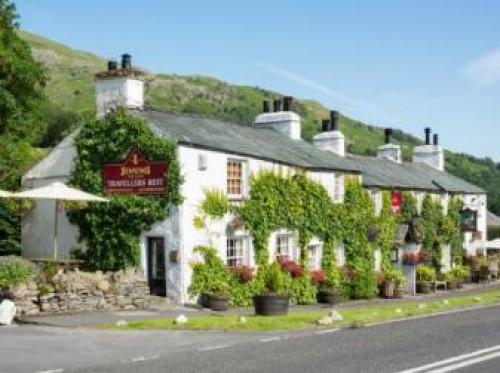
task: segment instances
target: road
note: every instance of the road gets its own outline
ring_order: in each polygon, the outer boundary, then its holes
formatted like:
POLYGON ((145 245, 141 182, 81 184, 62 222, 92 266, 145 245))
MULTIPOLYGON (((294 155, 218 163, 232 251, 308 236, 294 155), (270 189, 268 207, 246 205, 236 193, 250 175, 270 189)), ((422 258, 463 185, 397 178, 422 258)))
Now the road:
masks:
POLYGON ((26 326, 0 329, 0 372, 10 373, 25 372, 201 372, 403 372, 407 373, 460 371, 465 372, 500 372, 500 306, 356 329, 327 331, 271 332, 232 332, 142 331, 136 332, 26 326))

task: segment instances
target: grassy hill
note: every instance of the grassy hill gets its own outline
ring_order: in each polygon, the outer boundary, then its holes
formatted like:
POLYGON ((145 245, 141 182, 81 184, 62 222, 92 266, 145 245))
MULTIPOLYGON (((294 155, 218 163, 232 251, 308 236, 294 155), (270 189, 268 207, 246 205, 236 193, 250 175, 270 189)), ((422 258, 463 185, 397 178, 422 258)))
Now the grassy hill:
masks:
MULTIPOLYGON (((273 98, 281 94, 258 87, 233 85, 213 78, 202 76, 183 76, 172 74, 152 74, 146 86, 146 102, 150 105, 173 112, 199 113, 227 120, 250 125, 261 109, 261 103, 264 98, 273 98)), ((87 52, 72 49, 62 44, 25 32, 21 32, 22 37, 32 46, 34 56, 47 67, 50 78, 47 88, 47 95, 51 101, 65 111, 81 114, 92 114, 94 109, 93 74, 106 68, 106 61, 102 58, 87 52)), ((480 159, 470 155, 446 152, 447 170, 488 190, 489 196, 489 208, 500 215, 500 165, 487 158, 480 159)), ((342 116, 340 122, 341 128, 348 140, 348 152, 367 155, 375 154, 377 146, 383 143, 383 129, 342 116)), ((319 123, 322 118, 328 117, 328 109, 315 100, 296 100, 295 108, 303 120, 303 137, 308 141, 319 129, 319 123)), ((412 149, 420 140, 401 131, 395 131, 394 138, 402 145, 405 158, 409 159, 412 149)))

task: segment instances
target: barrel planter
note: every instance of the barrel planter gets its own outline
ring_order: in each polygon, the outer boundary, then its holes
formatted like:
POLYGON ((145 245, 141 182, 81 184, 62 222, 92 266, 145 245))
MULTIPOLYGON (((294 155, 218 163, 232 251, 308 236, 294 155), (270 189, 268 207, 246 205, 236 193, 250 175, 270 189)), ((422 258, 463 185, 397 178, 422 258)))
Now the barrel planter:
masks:
POLYGON ((402 299, 404 297, 405 289, 403 287, 397 286, 396 286, 394 290, 393 297, 397 299, 402 299))
POLYGON ((221 295, 209 294, 208 297, 208 308, 209 308, 214 311, 227 311, 229 302, 229 296, 225 295, 221 295))
POLYGON ((422 282, 417 282, 417 293, 426 294, 432 293, 431 292, 431 283, 427 281, 420 281, 422 282))
POLYGON ((265 294, 261 295, 257 295, 254 299, 255 314, 264 316, 285 315, 288 313, 289 303, 289 297, 272 294, 265 294))
POLYGON ((394 296, 395 287, 395 283, 392 281, 386 281, 384 285, 384 296, 387 298, 393 298, 394 296))
POLYGON ((317 299, 318 303, 327 304, 335 304, 340 303, 341 298, 340 297, 338 293, 329 291, 323 291, 319 290, 317 294, 317 299))
POLYGON ((199 299, 199 304, 204 308, 209 308, 209 304, 208 300, 209 298, 209 294, 204 292, 200 294, 199 299))

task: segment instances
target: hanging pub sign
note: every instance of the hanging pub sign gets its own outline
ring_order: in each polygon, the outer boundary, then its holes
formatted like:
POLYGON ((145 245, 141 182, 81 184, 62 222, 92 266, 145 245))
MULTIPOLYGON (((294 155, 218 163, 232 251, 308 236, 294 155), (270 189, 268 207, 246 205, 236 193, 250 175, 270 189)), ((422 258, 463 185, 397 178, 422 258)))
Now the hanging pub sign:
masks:
POLYGON ((132 149, 129 153, 123 163, 109 164, 105 165, 102 172, 105 192, 112 194, 140 194, 144 195, 151 194, 161 194, 165 193, 167 189, 166 180, 168 169, 166 161, 149 161, 138 149, 132 149))
POLYGON ((477 211, 475 211, 469 208, 463 209, 460 214, 462 232, 463 231, 475 232, 477 229, 477 211))
POLYGON ((400 213, 401 209, 402 199, 402 192, 398 191, 392 191, 391 194, 391 203, 392 211, 395 213, 400 213))

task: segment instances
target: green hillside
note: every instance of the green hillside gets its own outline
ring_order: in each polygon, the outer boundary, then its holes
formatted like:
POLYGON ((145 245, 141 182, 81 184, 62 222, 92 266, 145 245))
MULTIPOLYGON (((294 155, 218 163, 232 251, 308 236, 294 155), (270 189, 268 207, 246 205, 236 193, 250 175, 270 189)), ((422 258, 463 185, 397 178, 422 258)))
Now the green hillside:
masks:
MULTIPOLYGON (((173 112, 185 112, 202 114, 240 123, 251 124, 255 115, 261 111, 261 103, 264 98, 273 98, 281 94, 258 87, 233 85, 213 78, 201 76, 183 76, 172 74, 157 74, 148 80, 146 91, 146 102, 150 105, 173 112)), ((22 37, 32 46, 34 56, 47 67, 50 78, 47 87, 47 94, 50 100, 61 109, 69 113, 92 115, 94 107, 93 74, 106 68, 106 61, 101 57, 85 52, 72 49, 66 46, 32 34, 21 32, 22 37)), ((500 215, 500 165, 489 159, 480 159, 469 155, 446 152, 447 170, 484 188, 489 191, 489 208, 500 215)), ((348 141, 348 152, 360 154, 375 154, 376 147, 383 143, 383 129, 360 122, 347 117, 341 117, 340 125, 348 141)), ((316 101, 300 99, 295 101, 295 109, 303 118, 303 137, 308 140, 318 131, 320 120, 328 116, 328 109, 316 101)), ((403 145, 404 156, 408 159, 413 146, 419 143, 418 139, 401 131, 395 131, 395 139, 403 145)))

